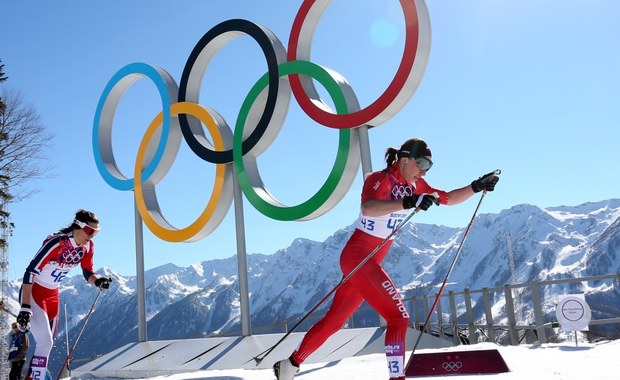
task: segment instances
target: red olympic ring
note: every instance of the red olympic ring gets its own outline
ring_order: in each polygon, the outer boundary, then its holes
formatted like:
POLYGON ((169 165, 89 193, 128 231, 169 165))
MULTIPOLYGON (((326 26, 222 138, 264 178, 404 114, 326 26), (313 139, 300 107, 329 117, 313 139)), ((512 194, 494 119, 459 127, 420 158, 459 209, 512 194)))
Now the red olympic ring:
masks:
MULTIPOLYGON (((429 19, 424 1, 400 0, 405 20, 406 39, 403 55, 398 69, 392 81, 380 97, 367 107, 355 112, 344 114, 330 113, 318 107, 314 101, 319 100, 319 96, 310 78, 291 75, 290 80, 292 91, 298 103, 305 113, 315 121, 325 126, 335 128, 352 128, 364 125, 375 126, 384 122, 404 106, 414 93, 421 78, 426 65, 430 46, 429 19)), ((294 21, 289 39, 287 60, 310 60, 310 43, 319 19, 332 0, 305 0, 298 12, 294 21), (305 22, 310 19, 310 23, 305 22)))

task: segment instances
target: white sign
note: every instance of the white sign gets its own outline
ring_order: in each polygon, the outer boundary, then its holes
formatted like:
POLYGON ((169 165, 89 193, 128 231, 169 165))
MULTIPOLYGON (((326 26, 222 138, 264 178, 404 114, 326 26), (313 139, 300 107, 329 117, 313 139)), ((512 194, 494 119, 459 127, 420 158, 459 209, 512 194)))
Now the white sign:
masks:
POLYGON ((591 319, 591 311, 585 300, 585 296, 582 294, 570 295, 560 296, 556 312, 556 316, 561 325, 562 329, 565 331, 587 331, 589 323, 591 319))

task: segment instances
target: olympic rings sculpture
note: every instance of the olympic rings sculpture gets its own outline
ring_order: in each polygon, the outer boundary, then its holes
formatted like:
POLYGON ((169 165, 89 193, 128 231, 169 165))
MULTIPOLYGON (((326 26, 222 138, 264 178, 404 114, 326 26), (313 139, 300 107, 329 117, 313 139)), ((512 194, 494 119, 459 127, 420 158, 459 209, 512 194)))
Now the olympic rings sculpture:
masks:
POLYGON ((353 90, 342 75, 309 60, 312 37, 321 16, 332 0, 304 0, 293 22, 287 50, 270 30, 247 20, 235 19, 225 21, 210 29, 198 42, 189 56, 182 74, 180 85, 164 69, 143 63, 130 63, 114 74, 102 92, 94 118, 92 139, 95 161, 102 178, 113 188, 124 191, 133 190, 138 210, 146 226, 161 239, 174 242, 189 242, 205 238, 218 227, 232 204, 232 169, 245 196, 259 212, 273 219, 287 221, 313 219, 328 212, 343 198, 353 182, 360 163, 358 126, 378 126, 395 115, 409 100, 417 88, 427 64, 430 47, 430 21, 424 0, 399 0, 405 19, 405 45, 401 62, 393 79, 381 96, 362 110, 353 90), (339 130, 339 143, 335 161, 326 181, 312 197, 298 205, 286 206, 273 197, 262 182, 256 160, 273 142, 283 125, 291 94, 309 117, 319 124, 339 130), (232 132, 225 119, 210 107, 200 105, 199 94, 203 76, 210 62, 221 47, 242 34, 254 39, 264 54, 268 70, 254 85, 243 102, 232 132), (182 138, 199 158, 216 165, 215 181, 209 202, 196 221, 184 228, 177 228, 167 221, 157 202, 156 184, 163 179, 174 163, 182 138), (154 83, 161 97, 162 110, 149 125, 139 146, 132 178, 125 176, 115 163, 111 138, 112 127, 115 110, 123 95, 134 82, 146 77, 154 83), (330 96, 336 110, 331 110, 320 97, 313 81, 320 83, 330 96), (210 139, 206 135, 203 126, 208 130, 210 139))

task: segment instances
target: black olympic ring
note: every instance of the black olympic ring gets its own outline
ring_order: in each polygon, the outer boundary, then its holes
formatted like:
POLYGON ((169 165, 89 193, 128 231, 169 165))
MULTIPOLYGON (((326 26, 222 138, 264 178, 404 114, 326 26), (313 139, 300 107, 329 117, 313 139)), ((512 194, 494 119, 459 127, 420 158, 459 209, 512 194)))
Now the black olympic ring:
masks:
MULTIPOLYGON (((242 150, 242 155, 246 154, 256 146, 268 127, 275 109, 277 102, 290 102, 290 90, 286 92, 286 86, 280 86, 280 77, 278 73, 278 65, 286 61, 286 52, 284 47, 271 31, 259 25, 243 19, 232 19, 223 22, 210 29, 197 43, 191 53, 184 68, 179 86, 178 101, 183 102, 187 101, 199 104, 200 85, 202 81, 202 77, 213 55, 220 47, 219 41, 225 38, 225 34, 246 34, 256 40, 264 54, 267 62, 268 72, 268 91, 264 110, 252 133, 243 141, 242 150), (213 48, 207 49, 211 43, 213 48), (199 80, 193 80, 196 75, 199 80)), ((190 122, 186 114, 179 114, 179 120, 182 133, 191 150, 201 158, 212 163, 229 163, 233 161, 233 154, 232 147, 223 151, 215 151, 204 145, 195 136, 204 136, 204 131, 200 123, 190 122)))

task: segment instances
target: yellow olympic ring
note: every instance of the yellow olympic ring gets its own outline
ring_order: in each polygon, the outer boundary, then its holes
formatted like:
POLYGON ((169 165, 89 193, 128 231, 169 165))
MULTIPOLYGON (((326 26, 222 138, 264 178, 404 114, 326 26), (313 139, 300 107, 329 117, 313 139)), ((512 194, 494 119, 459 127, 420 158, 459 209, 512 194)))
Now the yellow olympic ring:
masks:
MULTIPOLYGON (((208 235, 218 227, 232 203, 232 164, 216 164, 216 171, 212 194, 205 208, 199 217, 187 227, 178 229, 170 224, 162 214, 157 205, 154 179, 148 179, 142 182, 142 173, 144 162, 151 139, 157 130, 161 127, 163 120, 163 112, 160 112, 152 121, 143 137, 138 150, 134 171, 134 194, 137 207, 140 214, 148 228, 157 236, 168 242, 188 242, 200 240, 208 235)), ((199 119, 208 129, 212 137, 215 150, 231 149, 227 147, 217 124, 212 115, 204 108, 197 104, 188 102, 172 103, 170 110, 171 116, 182 114, 191 115, 199 119)))

